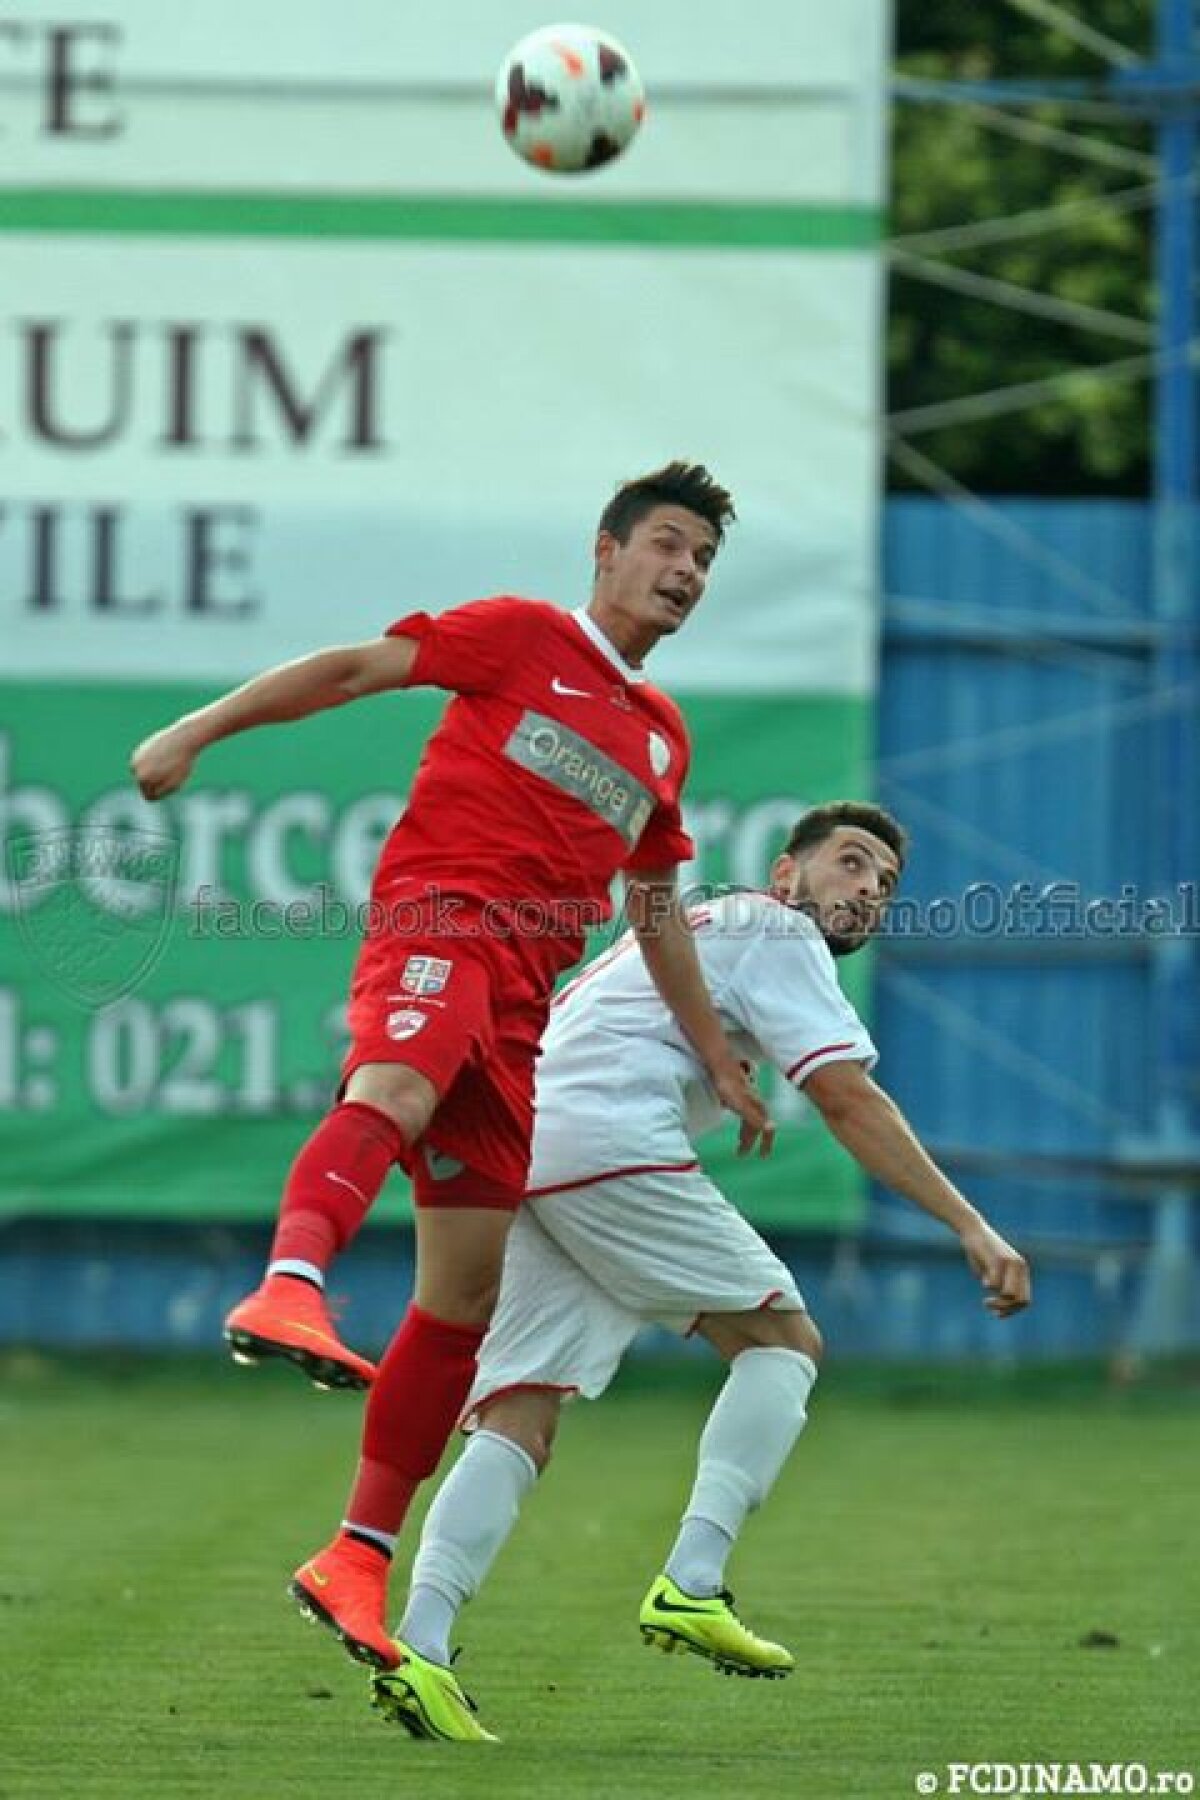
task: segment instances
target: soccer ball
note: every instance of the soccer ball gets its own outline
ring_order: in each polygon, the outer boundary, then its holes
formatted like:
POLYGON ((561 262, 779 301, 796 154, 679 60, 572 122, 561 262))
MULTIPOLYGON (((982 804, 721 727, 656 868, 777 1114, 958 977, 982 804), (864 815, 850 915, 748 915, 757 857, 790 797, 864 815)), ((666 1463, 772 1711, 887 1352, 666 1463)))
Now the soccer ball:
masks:
POLYGON ((576 173, 601 167, 618 156, 633 138, 645 114, 644 90, 639 76, 626 50, 608 34, 581 24, 545 26, 520 40, 505 59, 496 81, 496 99, 505 138, 515 153, 537 168, 556 174, 576 173))

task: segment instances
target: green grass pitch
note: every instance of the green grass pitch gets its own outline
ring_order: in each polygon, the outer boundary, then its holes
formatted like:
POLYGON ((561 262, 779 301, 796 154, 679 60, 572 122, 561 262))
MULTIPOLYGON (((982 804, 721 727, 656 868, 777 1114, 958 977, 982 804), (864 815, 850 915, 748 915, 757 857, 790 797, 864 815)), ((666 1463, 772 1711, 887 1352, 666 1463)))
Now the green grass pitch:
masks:
POLYGON ((463 1629, 463 1679, 502 1746, 418 1745, 366 1709, 364 1676, 327 1635, 304 1625, 282 1594, 290 1569, 330 1534, 357 1444, 358 1400, 312 1392, 286 1370, 152 1364, 89 1366, 10 1356, 0 1375, 0 1800, 175 1800, 360 1800, 633 1796, 885 1800, 914 1793, 915 1773, 957 1761, 1139 1760, 1154 1768, 1196 1767, 1199 1678, 1195 1394, 1183 1383, 1112 1394, 1084 1376, 1068 1385, 965 1376, 868 1380, 834 1369, 814 1395, 810 1426, 767 1509, 751 1524, 730 1572, 745 1617, 796 1650, 797 1674, 773 1684, 725 1679, 699 1660, 644 1649, 636 1628, 636 1606, 673 1533, 709 1388, 677 1373, 639 1380, 567 1417, 558 1457, 463 1629))

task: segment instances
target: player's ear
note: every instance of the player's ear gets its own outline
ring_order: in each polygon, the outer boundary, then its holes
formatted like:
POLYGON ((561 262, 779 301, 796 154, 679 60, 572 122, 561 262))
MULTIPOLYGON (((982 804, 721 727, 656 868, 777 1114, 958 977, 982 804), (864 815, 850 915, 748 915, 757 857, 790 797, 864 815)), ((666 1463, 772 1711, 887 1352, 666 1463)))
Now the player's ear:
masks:
POLYGON ((778 893, 790 894, 796 868, 795 857, 784 851, 774 861, 769 872, 769 880, 771 891, 778 893))
POLYGON ((594 549, 595 565, 598 573, 609 568, 620 545, 619 540, 608 529, 602 528, 597 532, 594 549))

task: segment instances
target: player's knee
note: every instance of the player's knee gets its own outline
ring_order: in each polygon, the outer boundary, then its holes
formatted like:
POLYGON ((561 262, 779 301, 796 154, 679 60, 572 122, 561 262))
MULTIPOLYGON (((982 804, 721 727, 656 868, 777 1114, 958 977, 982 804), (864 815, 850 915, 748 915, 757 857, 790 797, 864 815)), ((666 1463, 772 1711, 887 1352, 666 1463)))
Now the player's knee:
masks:
POLYGON ((525 1451, 541 1474, 551 1458, 559 1420, 560 1404, 558 1394, 542 1389, 522 1389, 502 1395, 478 1410, 479 1427, 495 1435, 505 1437, 525 1451))
POLYGON ((745 1332, 746 1347, 783 1348, 802 1353, 815 1362, 819 1362, 823 1349, 823 1340, 814 1322, 806 1312, 763 1309, 748 1320, 745 1332))
POLYGON ((390 1118, 411 1146, 427 1129, 437 1103, 437 1092, 425 1076, 402 1065, 368 1064, 355 1070, 347 1082, 346 1097, 374 1107, 390 1118))
POLYGON ((748 1348, 786 1348, 802 1353, 819 1363, 823 1348, 821 1335, 808 1313, 798 1310, 786 1310, 767 1307, 741 1314, 705 1314, 697 1323, 697 1330, 705 1336, 723 1358, 728 1362, 748 1348))
POLYGON ((808 1356, 815 1363, 819 1363, 823 1354, 824 1345, 822 1335, 812 1318, 806 1312, 787 1315, 793 1323, 793 1334, 789 1342, 789 1347, 797 1349, 808 1356))
POLYGON ((547 1430, 542 1427, 535 1427, 530 1432, 522 1445, 532 1459, 540 1475, 546 1468, 552 1456, 554 1441, 554 1429, 547 1430))
POLYGON ((480 1328, 487 1327, 494 1311, 503 1273, 505 1241, 510 1223, 509 1215, 417 1207, 417 1274, 414 1297, 419 1306, 450 1322, 480 1328))
POLYGON ((391 1092, 386 1099, 380 1102, 380 1109, 386 1112, 397 1126, 410 1146, 416 1143, 427 1129, 434 1109, 426 1095, 416 1089, 406 1087, 391 1092))
POLYGON ((418 1279, 414 1297, 420 1308, 449 1323, 474 1328, 487 1328, 494 1312, 499 1289, 499 1278, 466 1271, 442 1272, 436 1279, 418 1279))
POLYGON ((497 1303, 499 1292, 499 1276, 480 1276, 465 1287, 462 1304, 470 1313, 472 1322, 482 1326, 490 1324, 497 1303))

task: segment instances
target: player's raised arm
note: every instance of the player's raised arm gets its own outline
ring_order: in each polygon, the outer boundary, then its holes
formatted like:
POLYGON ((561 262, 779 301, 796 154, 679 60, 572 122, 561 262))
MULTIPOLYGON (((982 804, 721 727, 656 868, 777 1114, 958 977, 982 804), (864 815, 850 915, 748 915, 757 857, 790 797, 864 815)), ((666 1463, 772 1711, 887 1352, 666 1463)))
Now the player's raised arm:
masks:
POLYGON ((160 800, 184 784, 200 751, 221 739, 258 726, 295 720, 367 695, 405 685, 419 649, 415 639, 391 635, 355 645, 329 648, 274 668, 143 740, 132 753, 130 768, 145 799, 160 800))
POLYGON ((816 1070, 804 1084, 804 1093, 820 1111, 828 1127, 868 1173, 950 1227, 959 1238, 968 1263, 988 1291, 987 1309, 1002 1318, 1030 1304, 1030 1274, 1026 1260, 989 1225, 929 1156, 898 1107, 857 1062, 832 1062, 816 1070))
POLYGON ((675 869, 626 876, 627 917, 638 941, 647 969, 663 999, 705 1065, 722 1104, 741 1118, 738 1154, 748 1154, 757 1144, 762 1157, 770 1154, 777 1128, 731 1044, 711 999, 679 895, 675 869))

